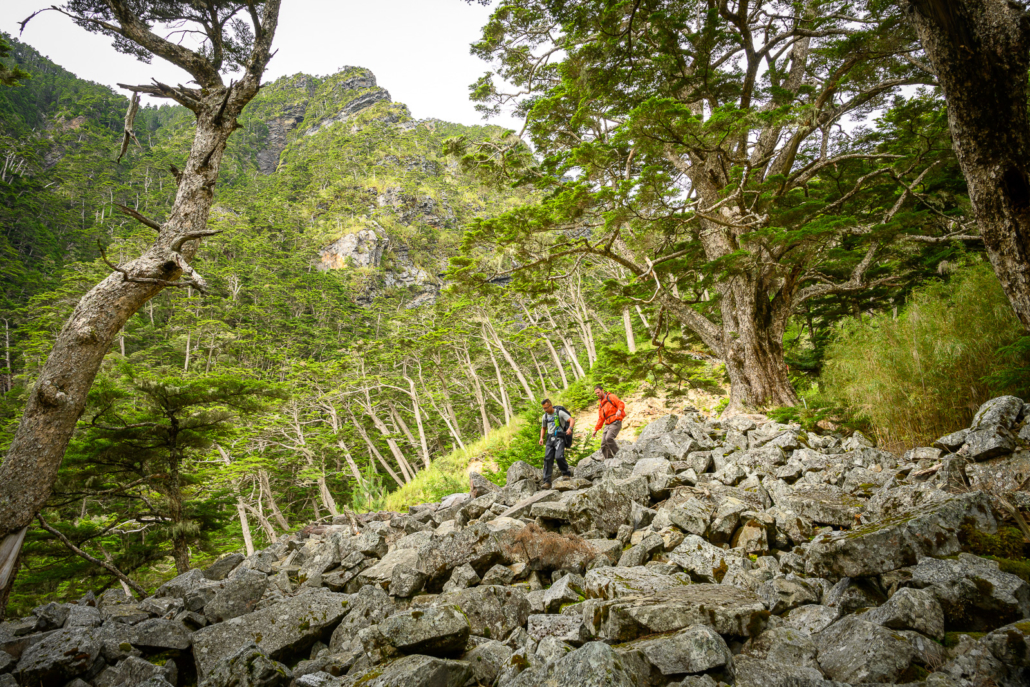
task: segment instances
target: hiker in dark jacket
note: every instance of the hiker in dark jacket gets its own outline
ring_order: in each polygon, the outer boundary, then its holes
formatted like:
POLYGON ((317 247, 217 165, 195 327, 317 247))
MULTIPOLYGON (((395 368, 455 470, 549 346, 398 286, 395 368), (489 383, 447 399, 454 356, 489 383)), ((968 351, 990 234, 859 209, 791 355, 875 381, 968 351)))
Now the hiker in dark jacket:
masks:
POLYGON ((539 445, 545 446, 544 471, 542 489, 551 489, 553 464, 556 459, 563 478, 569 478, 573 477, 564 456, 567 441, 566 437, 571 438, 575 420, 563 407, 555 408, 549 399, 545 399, 542 403, 544 414, 541 421, 541 429, 539 445))
POLYGON ((612 458, 618 452, 619 448, 615 440, 622 426, 622 421, 625 417, 625 404, 615 395, 605 391, 601 385, 596 385, 595 394, 599 401, 599 418, 594 432, 591 437, 592 439, 603 426, 605 428, 602 437, 601 451, 604 459, 612 458))

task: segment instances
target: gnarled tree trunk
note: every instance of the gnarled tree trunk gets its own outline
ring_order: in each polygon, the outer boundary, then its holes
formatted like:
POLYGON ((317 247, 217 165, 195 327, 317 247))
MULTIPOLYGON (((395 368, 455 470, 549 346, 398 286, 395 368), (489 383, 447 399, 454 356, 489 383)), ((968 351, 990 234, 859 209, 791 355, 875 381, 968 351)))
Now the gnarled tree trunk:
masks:
POLYGON ((1030 329, 1030 123, 1027 111, 1028 70, 1030 66, 1030 17, 1020 5, 1006 0, 909 0, 912 21, 946 98, 954 148, 965 177, 974 212, 990 260, 1013 307, 1025 328, 1030 329))

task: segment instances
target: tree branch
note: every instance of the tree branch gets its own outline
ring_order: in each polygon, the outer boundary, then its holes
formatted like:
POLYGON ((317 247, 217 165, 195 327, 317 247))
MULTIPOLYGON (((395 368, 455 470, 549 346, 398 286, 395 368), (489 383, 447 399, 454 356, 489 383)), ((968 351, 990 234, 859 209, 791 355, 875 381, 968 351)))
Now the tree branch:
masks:
POLYGON ((103 568, 128 585, 137 595, 140 600, 147 597, 146 590, 126 575, 113 565, 92 556, 80 549, 74 544, 64 535, 49 525, 44 519, 41 513, 37 513, 37 519, 42 529, 52 534, 58 539, 75 554, 90 562, 103 568))

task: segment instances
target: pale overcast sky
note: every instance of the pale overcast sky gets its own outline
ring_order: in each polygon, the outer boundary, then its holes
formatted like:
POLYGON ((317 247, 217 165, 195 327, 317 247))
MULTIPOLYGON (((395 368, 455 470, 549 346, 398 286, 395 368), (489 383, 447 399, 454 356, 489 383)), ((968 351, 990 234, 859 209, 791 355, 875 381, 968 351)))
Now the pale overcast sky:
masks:
MULTIPOLYGON (((274 48, 278 50, 266 73, 266 82, 299 72, 324 76, 348 65, 367 67, 375 73, 380 86, 387 89, 395 101, 406 103, 415 118, 434 118, 467 124, 484 123, 468 99, 468 86, 487 70, 487 65, 468 53, 470 44, 477 39, 491 9, 459 0, 376 0, 367 3, 350 0, 284 0, 274 48)), ((46 12, 33 19, 19 38, 79 77, 115 87, 116 82, 146 84, 153 78, 174 84, 188 80, 185 73, 156 58, 150 66, 114 51, 108 38, 86 32, 56 12, 46 12)), ((0 30, 18 37, 18 23, 34 11, 54 4, 52 0, 0 0, 0 30)), ((518 129, 515 120, 498 117, 490 122, 518 129)))

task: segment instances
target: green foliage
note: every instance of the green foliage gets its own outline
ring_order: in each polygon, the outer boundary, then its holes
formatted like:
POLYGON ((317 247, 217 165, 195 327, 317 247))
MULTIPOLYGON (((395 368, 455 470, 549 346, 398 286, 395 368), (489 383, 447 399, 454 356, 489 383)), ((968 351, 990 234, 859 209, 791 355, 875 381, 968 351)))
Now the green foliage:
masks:
POLYGON ((975 529, 968 523, 961 526, 959 534, 959 538, 965 551, 976 555, 1011 560, 1025 559, 1028 546, 1020 529, 1013 527, 1000 527, 995 535, 975 529))
POLYGON ((0 84, 10 87, 16 85, 23 80, 29 78, 29 73, 19 68, 18 66, 10 67, 2 62, 10 57, 11 47, 7 42, 0 38, 0 84))
POLYGON ((830 399, 851 409, 857 419, 869 422, 881 445, 927 445, 939 436, 968 426, 978 407, 993 396, 1026 388, 1027 378, 1018 371, 1026 369, 1030 357, 1020 343, 1023 330, 989 265, 977 262, 955 272, 947 281, 932 282, 916 290, 896 320, 887 312, 862 320, 845 320, 837 339, 828 348, 822 381, 830 399))

